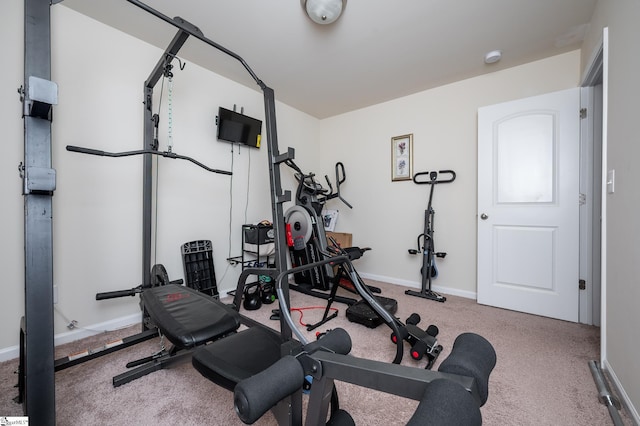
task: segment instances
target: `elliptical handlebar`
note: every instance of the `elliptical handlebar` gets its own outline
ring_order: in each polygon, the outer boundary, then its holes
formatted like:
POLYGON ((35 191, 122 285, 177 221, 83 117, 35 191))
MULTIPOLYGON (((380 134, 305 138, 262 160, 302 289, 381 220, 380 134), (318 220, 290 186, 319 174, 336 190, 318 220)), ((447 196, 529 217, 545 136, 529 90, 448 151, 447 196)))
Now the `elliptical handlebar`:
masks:
POLYGON ((419 184, 431 184, 450 183, 454 181, 456 177, 456 173, 452 170, 441 170, 439 171, 431 171, 419 172, 414 175, 413 178, 414 183, 419 184), (440 173, 451 176, 447 179, 438 179, 440 173), (429 180, 424 180, 418 178, 425 175, 429 176, 429 180))
POLYGON ((336 193, 328 176, 324 175, 329 189, 325 189, 315 178, 316 174, 312 173, 305 174, 300 168, 292 159, 287 159, 284 163, 295 171, 295 177, 298 182, 298 187, 296 193, 296 199, 303 202, 303 190, 312 196, 316 197, 317 201, 323 204, 332 199, 339 198, 348 208, 353 208, 352 205, 341 196, 340 185, 345 182, 346 178, 345 168, 342 162, 337 162, 335 166, 336 186, 336 193))
POLYGON ((337 191, 336 195, 344 204, 350 208, 353 208, 351 204, 344 199, 341 195, 340 190, 340 185, 345 182, 346 178, 345 168, 342 162, 337 162, 335 166, 336 181, 337 191))

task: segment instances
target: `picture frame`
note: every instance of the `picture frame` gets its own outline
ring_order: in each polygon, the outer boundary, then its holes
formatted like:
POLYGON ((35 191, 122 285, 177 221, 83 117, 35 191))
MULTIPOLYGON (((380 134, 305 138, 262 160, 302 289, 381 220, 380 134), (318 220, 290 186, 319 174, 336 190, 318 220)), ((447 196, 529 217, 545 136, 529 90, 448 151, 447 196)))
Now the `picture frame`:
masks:
POLYGON ((325 231, 334 232, 335 228, 338 217, 339 211, 337 210, 322 210, 321 215, 325 231))
POLYGON ((407 134, 401 136, 391 137, 391 181, 398 181, 411 180, 413 175, 413 134, 407 134))

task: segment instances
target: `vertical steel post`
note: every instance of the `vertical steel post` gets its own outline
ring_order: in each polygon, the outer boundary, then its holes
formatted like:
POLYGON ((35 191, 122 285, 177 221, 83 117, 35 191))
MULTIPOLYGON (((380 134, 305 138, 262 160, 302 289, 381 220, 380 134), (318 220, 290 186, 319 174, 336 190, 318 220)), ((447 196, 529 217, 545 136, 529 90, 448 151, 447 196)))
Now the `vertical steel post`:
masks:
POLYGON ((55 187, 55 173, 51 167, 51 116, 45 104, 31 98, 37 90, 36 83, 49 83, 51 67, 50 30, 50 0, 25 0, 24 29, 24 90, 23 94, 24 110, 24 160, 23 167, 24 189, 24 211, 25 309, 23 323, 24 364, 20 373, 24 379, 24 409, 33 425, 55 425, 54 346, 53 297, 52 198, 55 187))
MULTIPOLYGON (((144 150, 152 149, 157 150, 154 141, 154 131, 155 123, 152 110, 153 100, 153 91, 155 86, 180 49, 189 37, 187 32, 179 30, 150 74, 144 84, 144 127, 143 146, 144 150)), ((153 200, 153 169, 152 154, 143 154, 143 203, 142 212, 143 216, 142 245, 142 284, 144 288, 150 287, 151 255, 152 250, 153 200)))

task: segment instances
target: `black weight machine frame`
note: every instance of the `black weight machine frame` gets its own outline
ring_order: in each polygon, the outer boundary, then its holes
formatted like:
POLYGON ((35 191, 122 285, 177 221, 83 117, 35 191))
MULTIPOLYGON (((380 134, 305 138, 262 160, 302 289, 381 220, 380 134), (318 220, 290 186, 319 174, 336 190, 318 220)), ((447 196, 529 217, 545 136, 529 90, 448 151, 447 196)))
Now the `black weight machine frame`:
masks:
POLYGON ((423 253, 423 259, 421 271, 421 291, 410 290, 406 290, 405 294, 424 298, 440 302, 446 302, 446 297, 435 292, 431 288, 432 277, 435 266, 435 257, 442 258, 446 256, 446 252, 435 252, 434 239, 434 218, 435 212, 432 206, 432 202, 435 185, 445 183, 450 183, 454 181, 456 177, 456 173, 452 170, 443 170, 439 171, 428 171, 416 173, 413 177, 413 182, 420 185, 426 184, 430 186, 428 205, 424 215, 424 232, 417 237, 418 249, 409 249, 408 252, 412 255, 423 253), (439 179, 439 174, 451 175, 448 179, 439 179), (428 176, 429 180, 422 180, 420 176, 428 176), (419 243, 422 238, 422 247, 419 243))
MULTIPOLYGON (((150 323, 148 316, 143 309, 142 327, 142 331, 134 335, 125 337, 114 342, 110 342, 101 347, 87 350, 81 353, 67 356, 54 360, 55 372, 60 371, 97 358, 151 339, 160 336, 159 330, 154 325, 150 323)), ((154 265, 151 271, 151 287, 170 284, 182 284, 183 280, 181 279, 170 281, 163 265, 154 265)), ((103 300, 131 296, 142 293, 143 289, 142 284, 130 289, 98 293, 96 293, 96 300, 103 300)))
POLYGON ((51 81, 51 5, 58 2, 47 0, 24 0, 24 83, 18 90, 23 106, 22 116, 24 123, 24 160, 18 167, 23 183, 24 215, 24 314, 20 322, 20 357, 19 386, 26 391, 15 400, 20 403, 33 424, 44 425, 55 425, 54 337, 53 298, 53 227, 52 199, 56 186, 56 173, 52 166, 52 146, 51 129, 53 105, 57 104, 57 85, 51 81))
MULTIPOLYGON (((143 182, 143 260, 143 283, 132 289, 98 293, 95 300, 102 300, 136 295, 151 287, 168 284, 182 284, 182 280, 169 281, 164 270, 162 277, 154 276, 157 265, 146 269, 144 265, 147 260, 150 264, 152 240, 151 228, 152 220, 152 164, 150 160, 153 156, 161 156, 165 158, 186 160, 209 172, 225 175, 232 175, 230 171, 211 168, 189 156, 181 155, 171 151, 159 151, 158 134, 159 116, 152 113, 152 105, 153 89, 162 76, 166 76, 171 72, 172 66, 171 62, 176 58, 177 53, 189 36, 188 30, 201 34, 196 27, 180 18, 173 18, 186 28, 180 29, 171 42, 145 82, 144 87, 145 100, 144 105, 145 116, 144 121, 144 140, 143 149, 120 152, 112 152, 70 145, 65 146, 67 151, 97 156, 116 157, 114 158, 142 155, 144 159, 143 182)), ((126 343, 131 341, 136 343, 158 336, 158 331, 153 329, 143 311, 142 329, 141 334, 122 340, 126 343)), ((56 371, 75 365, 81 362, 78 358, 68 362, 63 359, 56 361, 56 371)), ((116 349, 111 347, 109 351, 98 351, 103 355, 131 345, 119 345, 116 349)), ((87 361, 98 356, 97 351, 82 361, 87 361)), ((132 3, 137 4, 137 2, 128 0, 132 3)))
MULTIPOLYGON (((25 360, 25 369, 19 373, 25 384, 25 412, 35 424, 55 425, 55 390, 54 385, 52 231, 51 200, 55 186, 55 172, 51 167, 51 105, 55 103, 30 98, 31 90, 22 91, 25 109, 25 169, 24 179, 25 197, 25 315, 21 338, 25 339, 21 360, 25 360)), ((287 250, 283 204, 291 200, 291 191, 282 192, 280 164, 295 157, 293 147, 283 154, 278 151, 274 91, 262 82, 240 56, 204 37, 197 28, 178 17, 172 19, 136 0, 126 0, 179 29, 169 48, 149 79, 145 82, 143 168, 143 243, 142 288, 151 287, 152 162, 154 120, 151 107, 153 87, 163 71, 164 64, 172 59, 189 36, 193 36, 239 61, 262 90, 264 98, 272 210, 275 234, 276 255, 273 268, 248 268, 241 273, 237 288, 241 289, 249 275, 267 274, 274 279, 286 277, 280 273, 287 270, 287 250)), ((321 360, 324 374, 318 387, 332 386, 334 378, 416 399, 420 399, 425 384, 443 374, 425 370, 330 354, 318 354, 317 358, 321 360)), ((50 75, 50 4, 50 0, 25 0, 25 86, 32 75, 48 81, 50 75)), ((300 424, 302 417, 302 393, 300 389, 281 401, 274 411, 279 424, 300 424)), ((293 332, 284 315, 280 316, 280 332, 283 343, 292 342, 293 332)), ((472 378, 458 377, 458 381, 475 395, 477 389, 472 378)), ((398 331, 397 324, 374 299, 373 305, 391 324, 392 329, 398 331)), ((289 285, 282 285, 278 293, 280 301, 287 305, 289 301, 289 285)), ((236 291, 234 304, 239 307, 243 291, 236 291)), ((321 263, 338 261, 342 259, 326 259, 321 263)), ((398 344, 399 357, 403 351, 398 344)))
MULTIPOLYGON (((18 90, 23 105, 24 135, 24 161, 18 166, 22 180, 25 209, 25 313, 20 322, 20 360, 17 403, 22 403, 24 412, 34 424, 55 425, 55 372, 158 336, 157 330, 145 329, 144 320, 142 333, 124 339, 116 345, 109 345, 90 352, 81 357, 67 357, 54 360, 52 199, 56 186, 56 171, 52 168, 51 137, 52 107, 57 104, 57 85, 51 81, 51 6, 62 0, 25 0, 24 27, 24 83, 18 90)), ((114 153, 67 145, 67 150, 86 154, 115 157, 143 155, 143 177, 142 284, 134 289, 122 291, 131 296, 153 286, 151 273, 153 184, 152 159, 154 155, 189 161, 210 172, 225 174, 232 173, 210 168, 192 158, 171 152, 158 152, 157 139, 154 134, 157 130, 157 117, 152 112, 153 89, 187 39, 192 36, 238 60, 258 84, 264 92, 267 127, 267 135, 275 137, 275 101, 273 91, 261 82, 241 57, 205 37, 198 28, 179 17, 169 18, 137 0, 126 1, 177 27, 178 31, 144 84, 144 138, 142 150, 114 153)), ((271 180, 280 184, 279 170, 271 171, 271 180)), ((274 205, 274 218, 283 218, 281 205, 278 213, 274 205)), ((286 269, 286 258, 277 266, 286 269)))

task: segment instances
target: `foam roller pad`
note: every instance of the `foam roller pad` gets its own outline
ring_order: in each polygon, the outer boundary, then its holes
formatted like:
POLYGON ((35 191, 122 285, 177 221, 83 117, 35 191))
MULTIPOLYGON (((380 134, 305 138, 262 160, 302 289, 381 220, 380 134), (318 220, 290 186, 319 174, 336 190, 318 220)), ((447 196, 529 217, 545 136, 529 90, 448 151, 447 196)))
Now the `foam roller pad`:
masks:
POLYGON ((265 370, 237 384, 234 390, 234 405, 239 418, 246 424, 252 424, 281 400, 290 395, 302 387, 304 380, 304 371, 301 365, 293 356, 287 355, 265 370))
POLYGON ((479 335, 472 333, 463 333, 456 338, 451 353, 441 364, 438 370, 441 372, 471 377, 476 380, 478 390, 480 399, 480 407, 486 403, 488 396, 488 387, 489 377, 496 363, 496 354, 494 348, 486 339, 479 335))
POLYGON ((306 352, 311 354, 321 348, 325 349, 338 354, 347 355, 350 351, 352 347, 350 336, 343 328, 337 328, 327 332, 327 333, 318 340, 305 345, 304 349, 306 352))
POLYGON ((438 379, 433 381, 428 385, 416 411, 407 424, 407 426, 420 426, 424 425, 435 426, 480 426, 482 423, 482 419, 479 406, 471 394, 459 384, 450 380, 444 379, 438 379))

